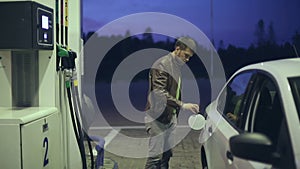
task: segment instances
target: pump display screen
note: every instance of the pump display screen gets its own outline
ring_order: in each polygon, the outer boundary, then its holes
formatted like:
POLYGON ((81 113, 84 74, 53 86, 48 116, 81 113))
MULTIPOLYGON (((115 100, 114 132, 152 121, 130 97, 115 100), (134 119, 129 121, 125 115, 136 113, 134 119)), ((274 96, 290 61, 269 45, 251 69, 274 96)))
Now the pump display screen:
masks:
POLYGON ((47 16, 43 15, 42 16, 42 28, 48 30, 49 28, 49 20, 48 22, 49 18, 47 16))
POLYGON ((53 46, 53 18, 52 11, 45 8, 38 7, 37 10, 37 22, 39 26, 38 25, 37 34, 37 41, 38 45, 47 46, 53 46))

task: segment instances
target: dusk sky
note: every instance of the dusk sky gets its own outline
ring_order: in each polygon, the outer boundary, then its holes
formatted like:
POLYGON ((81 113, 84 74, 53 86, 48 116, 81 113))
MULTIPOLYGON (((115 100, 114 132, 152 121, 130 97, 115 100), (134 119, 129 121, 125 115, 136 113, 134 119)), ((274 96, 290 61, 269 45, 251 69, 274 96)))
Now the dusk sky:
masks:
MULTIPOLYGON (((225 44, 231 44, 243 47, 248 47, 251 43, 255 42, 254 32, 257 24, 260 19, 263 19, 266 31, 272 21, 275 32, 277 42, 281 44, 282 43, 290 40, 297 30, 300 34, 300 0, 250 0, 246 1, 230 0, 213 0, 213 32, 215 44, 218 44, 220 40, 223 40, 225 44)), ((143 12, 160 12, 175 15, 184 19, 190 22, 196 26, 210 38, 211 38, 211 13, 210 8, 211 0, 150 0, 82 0, 83 4, 83 32, 96 31, 105 25, 117 19, 131 14, 143 12)), ((107 35, 124 35, 127 30, 132 28, 132 24, 130 28, 125 25, 120 27, 114 27, 107 35)), ((140 29, 144 30, 152 25, 145 24, 145 21, 141 21, 142 24, 134 25, 134 29, 140 29)), ((158 17, 158 25, 160 25, 158 17)))

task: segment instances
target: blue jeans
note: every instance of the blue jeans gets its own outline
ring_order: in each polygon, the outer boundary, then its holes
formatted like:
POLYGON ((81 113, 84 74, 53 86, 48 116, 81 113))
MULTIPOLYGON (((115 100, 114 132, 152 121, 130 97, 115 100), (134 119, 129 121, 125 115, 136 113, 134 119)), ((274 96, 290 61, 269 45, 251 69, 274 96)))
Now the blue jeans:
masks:
POLYGON ((148 123, 146 128, 149 136, 148 158, 145 167, 145 169, 168 169, 169 167, 169 161, 172 156, 172 147, 174 147, 174 134, 175 128, 177 124, 177 119, 175 114, 169 124, 164 124, 156 120, 154 120, 148 123))

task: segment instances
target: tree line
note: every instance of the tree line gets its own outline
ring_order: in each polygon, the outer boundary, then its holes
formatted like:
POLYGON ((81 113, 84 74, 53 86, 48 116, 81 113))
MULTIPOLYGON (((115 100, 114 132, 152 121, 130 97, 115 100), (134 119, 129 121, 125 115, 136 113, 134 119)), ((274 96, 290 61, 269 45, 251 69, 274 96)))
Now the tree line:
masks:
MULTIPOLYGON (((254 36, 256 41, 249 45, 249 47, 240 47, 230 44, 226 46, 222 40, 219 43, 217 51, 226 73, 227 78, 231 76, 235 71, 244 66, 250 64, 264 61, 295 57, 300 51, 300 35, 297 30, 291 38, 291 39, 281 44, 276 43, 276 34, 274 30, 274 26, 271 21, 267 28, 263 20, 259 20, 254 31, 254 36)), ((101 48, 102 43, 107 43, 111 44, 118 41, 109 51, 105 56, 100 65, 97 73, 97 77, 96 81, 103 81, 110 82, 114 71, 118 66, 126 57, 134 52, 144 49, 151 48, 158 48, 169 51, 172 51, 174 47, 175 39, 170 37, 151 33, 151 28, 147 28, 144 34, 131 36, 128 30, 125 35, 101 36, 98 37, 94 32, 88 32, 87 34, 83 34, 83 38, 85 42, 92 36, 97 36, 95 43, 101 48)), ((187 63, 196 77, 203 78, 207 78, 208 76, 207 71, 198 57, 192 57, 193 61, 187 63)), ((135 80, 147 79, 148 75, 148 71, 143 71, 138 73, 135 80)), ((210 57, 211 53, 208 49, 201 46, 199 46, 200 53, 210 57)))

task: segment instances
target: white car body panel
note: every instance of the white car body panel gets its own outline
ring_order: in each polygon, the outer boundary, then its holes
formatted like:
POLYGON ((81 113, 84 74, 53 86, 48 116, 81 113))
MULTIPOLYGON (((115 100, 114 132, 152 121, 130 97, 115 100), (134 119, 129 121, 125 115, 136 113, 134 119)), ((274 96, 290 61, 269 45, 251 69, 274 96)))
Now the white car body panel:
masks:
MULTIPOLYGON (((244 160, 234 157, 234 164, 226 158, 226 153, 229 149, 229 138, 235 135, 239 134, 236 129, 229 124, 220 114, 217 110, 217 101, 213 101, 206 109, 207 115, 208 115, 204 129, 200 133, 199 141, 204 147, 206 152, 208 167, 210 169, 217 169, 221 168, 236 169, 240 168, 245 169, 264 169, 271 168, 271 165, 261 163, 257 162, 244 160), (211 130, 212 132, 208 131, 211 130)), ((283 103, 282 103, 284 111, 288 124, 288 129, 290 133, 290 136, 294 153, 294 156, 297 168, 300 168, 300 123, 296 108, 287 77, 291 77, 300 76, 300 58, 296 58, 294 59, 286 59, 282 60, 265 62, 251 65, 245 67, 235 72, 224 86, 221 91, 222 91, 228 83, 234 76, 243 71, 248 70, 259 70, 270 73, 276 81, 278 85, 281 95, 284 95, 283 103)), ((220 95, 215 99, 218 100, 220 95)))

